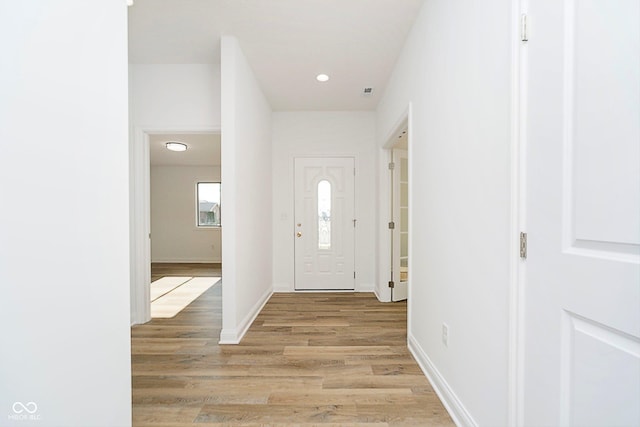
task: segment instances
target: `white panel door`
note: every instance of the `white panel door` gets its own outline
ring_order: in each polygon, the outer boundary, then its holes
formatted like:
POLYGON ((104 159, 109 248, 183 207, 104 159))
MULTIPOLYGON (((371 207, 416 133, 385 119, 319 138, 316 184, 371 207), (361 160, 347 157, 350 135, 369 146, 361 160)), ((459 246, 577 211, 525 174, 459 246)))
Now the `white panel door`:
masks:
POLYGON ((408 299, 409 267, 409 195, 408 170, 408 154, 406 150, 400 150, 396 149, 392 151, 394 168, 391 172, 393 176, 393 189, 392 193, 393 213, 393 219, 395 226, 393 230, 393 275, 394 287, 392 290, 392 301, 396 302, 408 299))
POLYGON ((523 48, 526 145, 526 216, 528 239, 528 256, 525 262, 524 302, 525 306, 522 411, 524 424, 532 426, 640 426, 640 18, 640 0, 537 0, 528 3, 529 40, 523 48))
POLYGON ((344 158, 295 158, 295 220, 294 227, 295 253, 295 290, 355 290, 354 244, 355 234, 354 199, 354 159, 349 156, 344 158))

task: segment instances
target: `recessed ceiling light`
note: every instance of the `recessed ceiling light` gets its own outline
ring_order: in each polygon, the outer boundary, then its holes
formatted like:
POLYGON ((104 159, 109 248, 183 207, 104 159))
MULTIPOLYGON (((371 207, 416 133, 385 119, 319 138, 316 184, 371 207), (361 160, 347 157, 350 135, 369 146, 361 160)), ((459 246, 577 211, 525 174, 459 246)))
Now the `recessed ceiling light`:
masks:
POLYGON ((128 6, 132 6, 134 2, 134 0, 127 0, 127 4, 128 6))
POLYGON ((166 147, 168 150, 180 152, 188 150, 187 149, 187 145, 183 143, 177 142, 166 142, 166 147))
POLYGON ((329 76, 326 74, 320 74, 316 76, 316 79, 320 82, 325 82, 329 80, 329 76))

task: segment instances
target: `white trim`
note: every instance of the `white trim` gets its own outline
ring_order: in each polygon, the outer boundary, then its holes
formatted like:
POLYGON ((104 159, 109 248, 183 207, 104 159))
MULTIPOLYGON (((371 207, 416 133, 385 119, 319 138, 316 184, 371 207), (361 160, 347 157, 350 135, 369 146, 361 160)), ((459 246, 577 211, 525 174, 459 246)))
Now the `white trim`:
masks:
POLYGON ((413 107, 410 101, 407 110, 407 132, 408 182, 409 193, 408 196, 408 272, 409 281, 407 283, 407 332, 408 336, 413 333, 412 320, 413 306, 414 300, 412 296, 412 290, 413 288, 411 278, 415 277, 413 271, 414 260, 413 255, 413 241, 412 234, 414 230, 413 225, 413 212, 414 202, 413 193, 416 189, 414 184, 413 173, 414 169, 413 164, 414 155, 413 154, 413 128, 412 130, 413 115, 412 111, 413 107))
POLYGON ((458 426, 468 426, 472 427, 478 425, 464 406, 461 400, 456 394, 433 364, 427 355, 412 336, 408 336, 408 348, 414 357, 436 393, 440 399, 454 422, 458 426))
POLYGON ((274 283, 273 286, 273 292, 276 293, 291 293, 295 291, 293 284, 287 283, 274 283))
POLYGON ((132 170, 131 201, 131 223, 130 238, 133 248, 130 261, 132 294, 131 309, 131 324, 145 323, 151 320, 149 291, 150 277, 150 241, 149 237, 150 229, 150 175, 149 142, 148 134, 141 128, 136 127, 133 133, 133 143, 131 149, 132 158, 130 160, 132 170))
POLYGON ((367 284, 361 283, 356 285, 356 287, 355 292, 364 293, 374 293, 375 291, 375 285, 373 284, 367 284))
POLYGON ((239 323, 237 328, 233 329, 223 329, 220 334, 219 344, 223 345, 228 344, 232 345, 235 344, 239 344, 253 322, 270 298, 273 292, 269 289, 257 302, 251 309, 245 318, 239 323))
POLYGON ((293 288, 291 284, 285 283, 278 284, 273 284, 273 293, 355 293, 373 293, 379 298, 375 288, 375 284, 362 284, 358 285, 355 289, 340 289, 336 290, 330 289, 309 289, 297 290, 293 288))
POLYGON ((130 188, 131 194, 130 220, 131 224, 130 237, 132 250, 130 263, 131 275, 131 325, 145 323, 151 320, 150 311, 149 286, 151 278, 150 267, 151 261, 150 238, 150 156, 149 135, 169 133, 198 134, 221 134, 221 128, 200 128, 196 127, 180 128, 164 128, 160 126, 136 126, 133 131, 132 139, 130 143, 130 167, 132 184, 130 188))
POLYGON ((392 148, 395 142, 395 137, 398 131, 400 131, 403 126, 406 121, 407 123, 411 110, 412 106, 412 102, 409 102, 406 107, 398 117, 398 118, 382 140, 384 143, 382 148, 388 150, 392 148))
POLYGON ((155 263, 167 263, 176 264, 185 263, 189 264, 196 263, 208 264, 215 263, 221 263, 223 259, 219 258, 194 258, 178 259, 173 258, 169 259, 154 259, 150 262, 155 263))

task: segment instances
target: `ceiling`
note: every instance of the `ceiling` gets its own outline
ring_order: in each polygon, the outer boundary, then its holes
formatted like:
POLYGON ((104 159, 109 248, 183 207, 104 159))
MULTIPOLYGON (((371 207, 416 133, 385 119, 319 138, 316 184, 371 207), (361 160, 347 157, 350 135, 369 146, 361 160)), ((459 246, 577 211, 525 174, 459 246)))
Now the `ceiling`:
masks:
POLYGON ((129 7, 129 59, 131 64, 220 64, 220 35, 232 35, 236 37, 273 109, 277 111, 322 110, 372 110, 376 108, 394 65, 423 0, 135 0, 134 6, 129 7), (315 75, 326 72, 331 78, 325 83, 316 82, 315 75), (364 87, 374 88, 372 95, 363 95, 364 87))
POLYGON ((149 135, 150 147, 150 164, 153 166, 216 166, 221 164, 221 138, 219 134, 194 134, 157 134, 149 135), (166 149, 165 143, 170 141, 181 142, 187 144, 188 148, 185 152, 174 152, 166 149))
POLYGON ((400 134, 396 135, 396 140, 393 146, 394 149, 408 150, 408 132, 406 127, 405 127, 398 133, 400 134))

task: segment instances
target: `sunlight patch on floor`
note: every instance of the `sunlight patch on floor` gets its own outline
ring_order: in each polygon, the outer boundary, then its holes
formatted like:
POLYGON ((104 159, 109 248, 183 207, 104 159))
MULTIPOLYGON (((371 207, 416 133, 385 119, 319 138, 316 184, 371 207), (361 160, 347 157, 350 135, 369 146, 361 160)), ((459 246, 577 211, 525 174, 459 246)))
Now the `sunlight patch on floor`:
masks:
POLYGON ((164 277, 151 283, 150 290, 150 301, 152 302, 190 280, 193 277, 164 277))
POLYGON ((170 318, 176 315, 208 289, 220 281, 219 277, 165 277, 156 281, 151 284, 151 318, 170 318), (156 295, 155 300, 152 295, 156 295))

